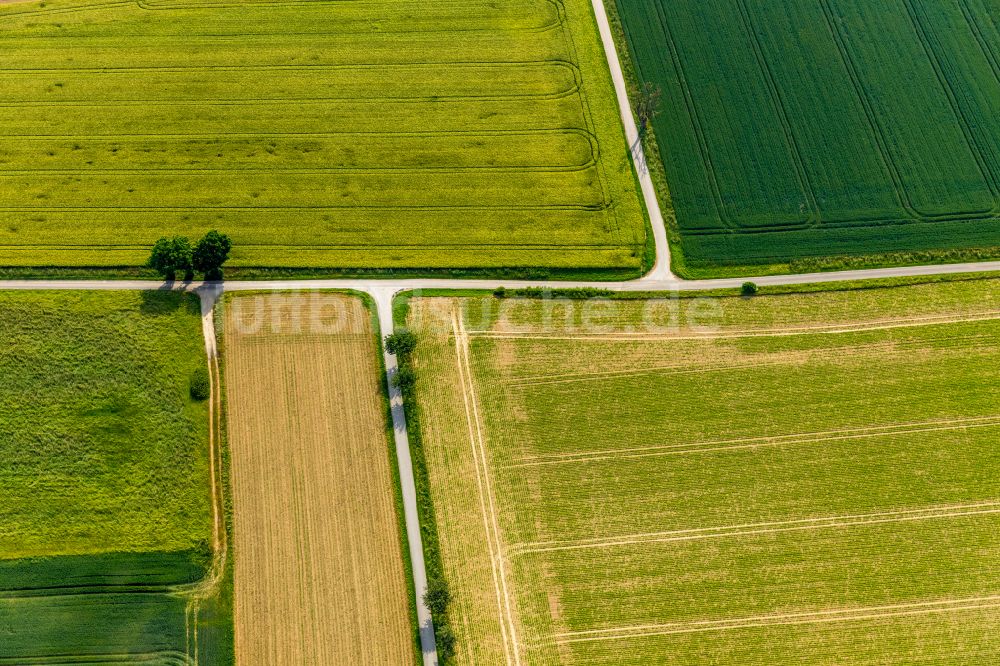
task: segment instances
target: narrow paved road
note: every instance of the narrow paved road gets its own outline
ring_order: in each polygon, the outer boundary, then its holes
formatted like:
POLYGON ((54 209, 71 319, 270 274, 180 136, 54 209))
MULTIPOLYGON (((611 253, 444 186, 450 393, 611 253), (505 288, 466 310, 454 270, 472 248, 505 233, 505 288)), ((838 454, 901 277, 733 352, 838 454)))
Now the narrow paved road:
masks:
MULTIPOLYGON (((661 278, 662 269, 637 280, 624 282, 548 281, 525 281, 494 279, 416 279, 394 280, 361 279, 234 281, 223 284, 195 282, 173 284, 154 281, 132 280, 113 281, 91 280, 40 280, 0 281, 0 290, 155 290, 166 289, 196 291, 212 306, 224 291, 349 289, 370 294, 376 302, 382 335, 393 331, 392 299, 399 292, 427 289, 494 289, 500 286, 514 288, 531 286, 546 288, 593 287, 615 291, 687 291, 735 287, 750 279, 761 286, 861 280, 878 278, 954 274, 1000 271, 1000 261, 820 273, 687 281, 670 276, 661 278)), ((402 397, 390 381, 398 366, 395 356, 383 350, 403 500, 406 529, 417 602, 417 609, 424 666, 436 666, 437 660, 433 626, 430 613, 423 601, 427 578, 417 509, 416 492, 402 397)), ((206 347, 211 357, 215 348, 214 331, 208 332, 206 322, 206 347)), ((656 256, 665 257, 667 253, 660 250, 656 256)), ((667 243, 665 235, 656 242, 667 243)))

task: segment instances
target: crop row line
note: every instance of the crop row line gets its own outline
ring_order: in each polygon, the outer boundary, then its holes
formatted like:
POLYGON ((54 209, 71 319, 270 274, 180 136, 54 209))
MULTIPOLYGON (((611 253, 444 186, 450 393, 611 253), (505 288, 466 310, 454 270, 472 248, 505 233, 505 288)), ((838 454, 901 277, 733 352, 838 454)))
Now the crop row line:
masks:
POLYGON ((941 600, 879 606, 833 609, 821 611, 755 616, 750 617, 630 626, 555 634, 553 638, 557 644, 564 644, 715 631, 837 622, 879 620, 890 618, 1000 608, 1000 595, 941 600))
POLYGON ((346 136, 415 137, 481 137, 532 136, 543 134, 577 134, 588 137, 595 146, 597 141, 596 137, 589 128, 573 127, 549 127, 548 128, 522 129, 447 130, 405 131, 360 131, 356 130, 317 132, 264 132, 178 133, 119 133, 107 135, 97 134, 48 134, 40 135, 18 134, 4 134, 5 139, 45 140, 58 139, 81 139, 102 140, 120 143, 119 138, 152 138, 197 139, 216 140, 220 138, 265 138, 277 137, 286 138, 322 138, 346 136))
POLYGON ((922 220, 923 216, 913 204, 905 187, 900 169, 888 147, 891 143, 886 135, 886 131, 878 121, 877 114, 873 103, 861 80, 858 66, 846 45, 846 39, 837 22, 829 0, 819 0, 819 5, 823 13, 829 33, 834 41, 839 58, 844 65, 856 96, 861 104, 883 163, 892 181, 895 195, 903 210, 915 220, 922 220))
POLYGON ((933 432, 964 431, 983 428, 994 428, 1000 426, 1000 418, 991 421, 962 423, 875 432, 811 437, 781 437, 752 439, 744 443, 721 443, 707 442, 684 445, 680 444, 645 447, 638 449, 627 449, 622 452, 611 450, 591 452, 581 452, 574 457, 568 455, 558 459, 540 459, 507 465, 505 469, 628 460, 682 455, 716 453, 800 445, 806 445, 837 441, 844 441, 910 435, 933 432))
MULTIPOLYGON (((786 337, 804 335, 834 335, 946 324, 972 323, 1000 319, 1000 311, 988 310, 980 312, 956 314, 887 318, 847 325, 841 324, 822 324, 802 326, 792 326, 773 329, 752 329, 675 333, 614 332, 603 334, 555 335, 541 332, 476 330, 469 331, 469 336, 493 339, 558 340, 616 342, 643 341, 694 341, 762 337, 786 337)), ((556 378, 560 375, 539 375, 520 378, 514 381, 556 378)), ((636 371, 653 371, 672 368, 677 366, 657 366, 649 368, 641 368, 636 371)), ((880 344, 899 344, 899 340, 880 344)), ((580 375, 570 374, 569 376, 588 376, 587 372, 580 375)))
POLYGON ((800 192, 805 198, 812 213, 811 218, 794 225, 785 225, 786 227, 813 228, 820 223, 820 212, 815 192, 806 167, 803 152, 790 121, 786 105, 772 68, 765 55, 748 9, 745 0, 736 0, 743 30, 751 44, 757 66, 766 83, 768 95, 778 118, 785 139, 786 147, 794 167, 800 192))
MULTIPOLYGON (((155 38, 159 40, 167 38, 183 43, 183 40, 220 40, 230 38, 241 38, 245 41, 247 37, 258 38, 314 38, 319 42, 329 44, 329 40, 347 37, 361 41, 379 36, 398 35, 415 35, 439 37, 442 44, 447 44, 452 35, 466 35, 479 33, 493 37, 497 35, 497 30, 490 28, 474 29, 407 30, 371 32, 366 30, 354 32, 338 31, 334 32, 314 31, 264 32, 227 33, 198 33, 190 31, 182 33, 140 33, 122 34, 129 39, 155 38)), ((23 42, 33 39, 49 39, 89 41, 94 39, 93 35, 53 34, 18 39, 23 42)), ((550 26, 539 29, 508 29, 504 32, 530 32, 539 34, 552 31, 561 27, 557 22, 550 26)), ((86 44, 79 47, 70 43, 69 48, 86 48, 86 44)), ((6 14, 0 13, 0 18, 6 18, 6 14)))
POLYGON ((214 72, 253 71, 257 72, 280 71, 312 72, 320 71, 366 70, 446 68, 467 69, 509 69, 513 70, 558 68, 572 71, 574 79, 580 80, 580 72, 577 64, 568 60, 557 58, 540 60, 520 60, 486 61, 466 60, 446 61, 408 60, 404 62, 374 63, 361 62, 337 64, 260 64, 238 65, 180 65, 113 67, 48 67, 14 68, 0 67, 0 72, 7 73, 28 72, 32 73, 59 72, 87 73, 94 74, 148 72, 174 72, 178 73, 199 72, 214 72))
POLYGON ((960 427, 965 425, 985 423, 989 425, 1000 425, 1000 414, 982 416, 895 423, 828 430, 734 439, 716 440, 694 444, 680 444, 618 449, 608 449, 585 452, 556 453, 517 457, 516 461, 560 460, 585 455, 598 455, 642 452, 667 448, 681 448, 691 446, 713 446, 744 443, 764 443, 776 441, 801 440, 811 441, 830 436, 841 436, 848 438, 869 435, 875 436, 900 432, 909 433, 915 428, 942 426, 951 426, 960 427))
POLYGON ((270 206, 263 205, 257 206, 119 206, 115 207, 97 206, 90 207, 66 206, 0 207, 0 212, 30 212, 39 213, 47 211, 76 212, 131 212, 164 211, 227 210, 249 211, 262 210, 297 210, 304 211, 327 210, 370 210, 439 211, 448 212, 457 210, 478 211, 563 211, 572 210, 594 212, 605 212, 610 204, 605 202, 600 204, 502 205, 413 205, 409 206, 396 204, 376 205, 360 205, 270 206))
POLYGON ((459 312, 452 310, 452 326, 456 344, 456 357, 477 483, 478 495, 485 531, 491 571, 498 606, 502 644, 508 666, 520 666, 520 654, 517 635, 517 629, 512 610, 512 595, 508 589, 504 556, 505 549, 499 522, 497 504, 493 491, 488 453, 483 441, 483 426, 479 411, 469 351, 468 337, 464 335, 464 316, 459 312))
MULTIPOLYGON (((681 363, 635 367, 621 370, 598 370, 590 372, 574 372, 534 375, 511 376, 503 385, 509 389, 566 384, 572 384, 655 375, 666 376, 684 374, 704 374, 780 366, 805 358, 830 358, 841 361, 846 357, 856 358, 880 352, 886 354, 905 354, 912 349, 925 349, 932 344, 937 351, 960 346, 966 353, 982 350, 994 351, 997 347, 995 335, 954 335, 910 340, 892 340, 863 344, 854 344, 835 347, 826 346, 817 348, 799 349, 792 353, 780 352, 773 356, 767 354, 760 361, 745 363, 681 363)), ((716 338, 696 337, 634 338, 629 339, 655 342, 698 341, 712 341, 716 338)), ((756 336, 739 336, 738 340, 756 336)), ((857 329, 859 333, 873 329, 857 329)))
POLYGON ((5 138, 12 139, 40 140, 59 139, 94 139, 115 142, 116 137, 137 138, 169 138, 186 139, 197 138, 213 140, 223 137, 258 138, 265 137, 284 137, 297 138, 306 137, 321 138, 347 136, 424 137, 431 136, 484 137, 533 136, 544 134, 575 134, 587 137, 592 142, 596 143, 596 137, 589 128, 573 127, 549 127, 547 128, 520 129, 446 130, 423 130, 381 131, 355 130, 316 132, 242 132, 220 133, 144 133, 107 135, 75 134, 21 135, 13 134, 4 134, 5 138))
POLYGON ((181 652, 169 650, 162 651, 127 653, 101 653, 73 655, 69 654, 33 657, 29 656, 11 657, 0 657, 0 664, 15 666, 44 666, 48 665, 59 666, 77 665, 82 666, 96 666, 110 664, 134 664, 155 663, 159 666, 191 666, 193 663, 189 656, 181 652))
MULTIPOLYGON (((136 7, 148 11, 162 11, 217 9, 237 9, 244 11, 250 7, 245 3, 237 3, 219 2, 207 4, 176 4, 172 2, 159 4, 145 0, 135 0, 136 7)), ((564 19, 561 10, 562 4, 554 0, 540 0, 556 7, 556 20, 548 23, 527 27, 516 28, 500 26, 491 26, 484 28, 459 29, 453 28, 434 32, 462 33, 473 32, 492 32, 501 29, 507 32, 519 33, 542 32, 560 26, 564 19)), ((300 8, 319 3, 309 1, 285 3, 281 2, 255 3, 251 5, 253 9, 271 9, 292 6, 300 8)), ((435 0, 435 5, 440 6, 451 4, 467 15, 471 3, 461 0, 449 3, 448 0, 435 0)), ((377 2, 366 3, 359 0, 342 0, 343 4, 354 6, 369 4, 384 7, 391 3, 377 2)), ((392 30, 392 34, 429 32, 421 30, 392 30)), ((477 4, 486 7, 495 7, 495 3, 483 2, 477 4)), ((370 34, 370 30, 362 32, 361 30, 346 34, 370 34)), ((326 0, 326 2, 335 2, 341 5, 341 0, 326 0)))
POLYGON ((993 204, 990 213, 995 214, 1000 210, 1000 186, 997 182, 996 174, 991 170, 985 157, 983 148, 973 131, 973 126, 958 100, 952 83, 948 76, 940 55, 931 40, 930 34, 910 0, 902 0, 907 15, 925 55, 930 63, 938 83, 948 100, 949 106, 961 130, 967 146, 972 154, 980 175, 990 192, 993 204))
MULTIPOLYGON (((390 4, 382 2, 363 2, 359 0, 313 0, 294 2, 280 2, 256 3, 249 7, 246 3, 240 4, 223 2, 206 4, 187 4, 169 3, 159 4, 142 0, 129 0, 121 2, 98 3, 66 7, 45 8, 0 14, 5 18, 29 17, 38 15, 76 13, 120 7, 134 6, 145 11, 165 11, 219 9, 262 10, 292 7, 301 8, 325 4, 348 4, 354 7, 365 4, 383 7, 390 4)), ((542 1, 557 8, 555 21, 549 23, 528 27, 503 27, 504 32, 523 33, 542 32, 550 30, 561 25, 563 21, 560 2, 553 0, 542 1)), ((421 33, 445 33, 494 32, 501 26, 488 26, 490 27, 462 29, 450 28, 436 31, 420 30, 393 30, 392 34, 421 33)), ((467 13, 471 4, 487 7, 494 5, 489 2, 472 3, 465 0, 460 0, 450 3, 446 0, 436 0, 436 5, 441 6, 451 4, 458 10, 467 13)), ((371 35, 369 30, 339 31, 335 33, 319 33, 326 35, 341 35, 348 34, 371 35)), ((306 32, 289 34, 318 34, 306 32)), ((191 36, 190 33, 182 34, 176 36, 191 36)), ((287 33, 273 33, 277 35, 282 35, 287 33)))
POLYGON ((102 3, 87 4, 68 7, 57 7, 20 11, 6 11, 0 14, 4 19, 25 16, 32 16, 42 14, 58 14, 84 12, 109 8, 129 6, 133 4, 134 0, 121 1, 102 3))
MULTIPOLYGON (((871 217, 862 215, 846 220, 839 220, 835 222, 823 221, 821 226, 816 229, 822 231, 859 227, 859 221, 868 227, 876 227, 902 225, 930 225, 938 223, 987 220, 1000 218, 1000 214, 995 216, 978 211, 956 211, 940 214, 931 219, 925 219, 908 215, 891 217, 880 215, 871 217)), ((739 228, 740 235, 752 236, 756 234, 767 234, 785 232, 799 231, 798 226, 776 224, 739 228)), ((699 227, 691 228, 685 227, 684 233, 689 236, 712 236, 731 233, 728 229, 722 230, 709 227, 699 227)))
POLYGON ((122 583, 118 584, 107 584, 50 586, 11 588, 0 590, 0 599, 17 599, 43 597, 66 597, 90 595, 104 595, 108 594, 121 595, 131 594, 142 595, 151 595, 167 593, 176 588, 176 584, 157 584, 122 583))
POLYGON ((507 552, 513 557, 533 554, 636 545, 641 544, 685 542, 723 538, 757 536, 769 534, 885 524, 892 524, 934 519, 1000 514, 1000 501, 976 503, 846 515, 823 516, 777 521, 631 534, 609 537, 576 540, 539 542, 513 545, 507 552))
POLYGON ((0 107, 19 108, 65 106, 99 108, 126 105, 132 106, 141 105, 173 106, 200 105, 206 106, 234 104, 245 105, 260 104, 286 104, 292 106, 300 104, 365 102, 406 103, 444 103, 525 100, 558 100, 573 96, 579 92, 578 88, 573 87, 568 89, 546 93, 532 93, 501 95, 431 95, 408 97, 395 97, 383 96, 359 97, 267 98, 207 98, 200 100, 161 99, 103 100, 98 103, 72 99, 62 100, 12 100, 0 102, 0 107))
POLYGON ((681 89, 682 98, 692 126, 712 195, 713 204, 724 227, 731 231, 738 228, 736 221, 730 218, 723 202, 717 171, 714 166, 705 128, 688 81, 688 76, 667 17, 665 8, 661 2, 654 2, 659 26, 681 89))
MULTIPOLYGON (((479 248, 499 250, 514 250, 536 252, 557 252, 561 251, 588 252, 622 250, 622 245, 523 245, 486 243, 464 244, 404 244, 358 243, 356 244, 310 244, 306 245, 262 244, 242 244, 241 247, 255 250, 260 249, 311 252, 317 249, 354 251, 374 248, 381 249, 410 250, 470 251, 479 248)), ((76 244, 45 244, 33 245, 11 244, 0 244, 0 249, 6 252, 14 251, 36 252, 40 250, 58 250, 71 251, 94 250, 137 251, 150 249, 148 245, 76 244)))
POLYGON ((998 60, 997 54, 984 34, 983 29, 974 15, 968 4, 968 0, 956 0, 965 20, 978 44, 981 51, 989 64, 996 82, 1000 84, 1000 63, 998 60))
POLYGON ((404 173, 423 174, 427 172, 460 174, 481 171, 510 174, 527 173, 550 173, 555 174, 580 172, 593 168, 597 162, 593 158, 581 164, 559 166, 553 165, 497 166, 484 165, 466 166, 389 167, 339 167, 309 168, 219 168, 213 167, 118 169, 103 168, 57 169, 48 169, 44 168, 25 170, 0 171, 0 178, 44 174, 73 176, 124 174, 141 175, 145 174, 182 175, 201 173, 282 174, 291 173, 302 175, 356 174, 358 175, 387 173, 397 174, 404 173))

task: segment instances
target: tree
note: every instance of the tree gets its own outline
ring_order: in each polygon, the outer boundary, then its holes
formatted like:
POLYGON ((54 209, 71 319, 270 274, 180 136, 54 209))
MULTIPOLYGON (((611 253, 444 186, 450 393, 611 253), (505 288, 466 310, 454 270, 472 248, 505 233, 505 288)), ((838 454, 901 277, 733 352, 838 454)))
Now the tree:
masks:
POLYGON ((635 114, 639 122, 639 136, 645 135, 649 122, 661 112, 660 105, 662 90, 651 82, 647 82, 633 95, 636 98, 634 108, 635 114))
POLYGON ((406 365, 401 365, 397 370, 392 379, 393 385, 402 391, 406 391, 412 388, 416 380, 416 375, 412 368, 406 365))
POLYGON ((747 297, 756 295, 759 291, 759 287, 753 282, 744 282, 741 287, 741 294, 747 297))
POLYGON ((436 577, 428 580, 427 588, 424 595, 424 601, 435 619, 442 618, 446 613, 451 600, 450 593, 447 582, 443 578, 436 577))
POLYGON ((455 637, 454 633, 449 624, 443 624, 439 626, 435 624, 435 639, 438 656, 441 662, 447 663, 454 655, 455 637))
POLYGON ((157 240, 152 249, 148 265, 169 280, 174 280, 177 272, 183 272, 186 279, 191 279, 193 275, 192 270, 192 250, 187 237, 176 236, 172 238, 163 237, 157 240))
POLYGON ((206 280, 222 280, 222 266, 227 260, 232 247, 231 241, 228 236, 212 229, 196 245, 193 252, 193 265, 196 270, 205 274, 206 280))
POLYGON ((396 355, 406 355, 413 352, 417 344, 417 337, 415 333, 409 330, 404 329, 386 336, 385 341, 386 350, 390 353, 396 355))

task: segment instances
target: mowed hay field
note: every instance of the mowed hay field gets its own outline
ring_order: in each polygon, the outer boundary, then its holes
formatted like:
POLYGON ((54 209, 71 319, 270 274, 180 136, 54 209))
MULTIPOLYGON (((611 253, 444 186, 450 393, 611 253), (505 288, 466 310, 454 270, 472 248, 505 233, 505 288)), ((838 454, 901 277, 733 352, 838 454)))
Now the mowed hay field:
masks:
POLYGON ((410 300, 409 321, 421 334, 416 360, 422 451, 426 460, 443 568, 455 599, 450 614, 458 639, 458 664, 678 664, 989 664, 1000 650, 1000 484, 996 445, 1000 429, 1000 281, 988 280, 876 289, 680 302, 681 325, 670 327, 672 301, 609 301, 568 311, 522 300, 424 298, 410 300), (594 325, 575 325, 584 311, 594 325))
POLYGON ((0 297, 4 321, 0 333, 0 459, 0 524, 0 664, 139 663, 166 665, 227 663, 228 619, 207 576, 212 560, 212 529, 208 405, 189 396, 190 376, 207 365, 197 296, 166 292, 3 292, 0 297))
POLYGON ((0 266, 136 266, 146 261, 149 246, 161 235, 197 236, 214 227, 231 235, 235 245, 232 267, 466 269, 530 268, 639 275, 648 236, 609 75, 589 0, 425 0, 212 2, 48 0, 0 6, 0 126, 0 266))
POLYGON ((946 251, 967 250, 965 256, 1000 256, 1000 142, 1000 25, 996 20, 997 4, 989 0, 615 0, 639 77, 662 88, 662 114, 653 121, 679 226, 684 257, 691 268, 790 263, 805 268, 822 265, 821 257, 888 253, 894 262, 963 255, 946 251))
POLYGON ((360 664, 414 664, 416 658, 409 606, 411 595, 402 557, 401 529, 397 515, 380 366, 370 312, 359 298, 334 294, 297 295, 236 296, 225 301, 224 330, 228 433, 231 448, 235 543, 235 594, 236 658, 239 665, 360 664))

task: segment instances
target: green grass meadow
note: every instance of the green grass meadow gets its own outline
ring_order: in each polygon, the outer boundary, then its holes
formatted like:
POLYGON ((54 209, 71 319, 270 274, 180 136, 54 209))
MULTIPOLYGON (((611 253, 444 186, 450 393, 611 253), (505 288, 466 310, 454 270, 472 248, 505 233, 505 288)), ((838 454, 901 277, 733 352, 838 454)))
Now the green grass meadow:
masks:
POLYGON ((909 263, 1000 256, 1000 149, 995 139, 1000 131, 1000 28, 994 19, 998 6, 991 0, 688 0, 615 0, 638 77, 662 88, 662 114, 653 121, 680 233, 680 253, 691 274, 767 264, 802 269, 843 266, 865 255, 880 255, 882 263, 909 263))
POLYGON ((142 265, 155 238, 176 233, 196 237, 214 227, 233 236, 233 269, 364 270, 528 270, 637 277, 647 263, 647 226, 590 0, 303 2, 87 2, 83 0, 47 0, 0 6, 0 45, 4 83, 0 92, 0 267, 125 267, 142 265))
POLYGON ((119 663, 189 664, 226 646, 228 620, 216 616, 218 600, 212 595, 195 605, 191 600, 208 571, 212 555, 207 403, 194 402, 188 393, 191 374, 206 365, 198 297, 170 292, 5 292, 0 294, 4 325, 0 330, 0 377, 0 482, 4 500, 0 507, 0 613, 0 664, 119 663))
POLYGON ((743 298, 551 302, 516 299, 455 298, 466 332, 456 337, 441 297, 410 300, 409 320, 422 335, 417 360, 422 449, 427 461, 444 569, 456 599, 451 620, 459 634, 459 663, 500 663, 501 626, 516 637, 522 663, 594 665, 667 663, 883 665, 988 663, 1000 646, 1000 466, 995 451, 1000 428, 1000 280, 988 279, 883 288, 851 289, 743 298), (489 541, 501 544, 507 593, 492 594, 489 541), (496 516, 496 527, 485 528, 483 515, 496 516), (480 440, 479 466, 469 461, 480 440), (466 372, 465 391, 452 390, 466 372))

